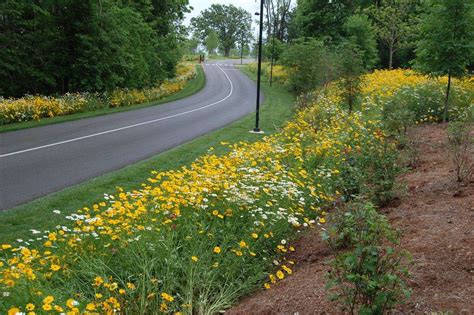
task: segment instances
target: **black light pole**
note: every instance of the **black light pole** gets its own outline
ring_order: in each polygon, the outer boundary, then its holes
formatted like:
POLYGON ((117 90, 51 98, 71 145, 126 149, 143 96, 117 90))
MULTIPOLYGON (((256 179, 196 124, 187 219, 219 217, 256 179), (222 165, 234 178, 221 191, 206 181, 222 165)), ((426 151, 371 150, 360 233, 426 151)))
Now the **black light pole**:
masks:
POLYGON ((244 39, 244 35, 242 31, 241 38, 241 66, 243 63, 243 49, 244 39))
POLYGON ((261 1, 260 6, 260 23, 258 49, 258 61, 257 84, 257 88, 256 111, 256 120, 255 127, 253 131, 255 133, 263 133, 260 128, 259 124, 260 96, 261 76, 261 72, 262 50, 262 46, 263 24, 263 18, 264 0, 259 0, 261 1))
POLYGON ((273 33, 272 44, 272 54, 271 63, 270 80, 270 86, 272 86, 273 76, 274 57, 275 49, 275 41, 276 29, 276 25, 274 25, 273 33))

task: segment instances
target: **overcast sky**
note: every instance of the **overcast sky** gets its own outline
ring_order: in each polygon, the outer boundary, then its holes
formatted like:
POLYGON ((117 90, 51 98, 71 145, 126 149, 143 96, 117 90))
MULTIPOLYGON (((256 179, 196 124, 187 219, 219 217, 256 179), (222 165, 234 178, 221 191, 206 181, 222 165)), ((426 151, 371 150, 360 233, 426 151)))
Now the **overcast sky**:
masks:
POLYGON ((222 0, 218 1, 214 0, 190 0, 189 3, 195 9, 191 13, 187 14, 185 24, 188 25, 191 18, 199 15, 201 11, 207 9, 213 4, 220 4, 227 5, 232 4, 237 7, 240 7, 248 11, 252 14, 252 19, 254 20, 257 18, 253 14, 259 10, 260 1, 252 0, 222 0))

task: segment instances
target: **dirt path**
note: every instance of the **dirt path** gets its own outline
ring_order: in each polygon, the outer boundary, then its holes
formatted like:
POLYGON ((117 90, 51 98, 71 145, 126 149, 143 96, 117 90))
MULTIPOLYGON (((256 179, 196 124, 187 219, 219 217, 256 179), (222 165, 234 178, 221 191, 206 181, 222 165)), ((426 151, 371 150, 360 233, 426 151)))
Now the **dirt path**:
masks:
MULTIPOLYGON (((412 296, 407 303, 397 308, 402 313, 425 313, 450 311, 459 314, 474 314, 474 183, 467 187, 459 187, 455 182, 451 162, 447 152, 446 125, 427 125, 416 129, 413 136, 422 140, 419 145, 420 160, 416 168, 400 177, 399 181, 406 184, 408 189, 406 194, 397 205, 382 210, 388 217, 393 226, 403 231, 402 246, 411 252, 415 264, 412 270, 412 277, 409 283, 413 291, 412 296)), ((332 256, 331 250, 320 240, 319 230, 314 229, 295 244, 296 250, 291 259, 298 262, 294 274, 268 290, 257 292, 252 296, 245 298, 237 306, 230 310, 227 314, 330 314, 339 313, 338 309, 328 301, 324 288, 325 274, 329 269, 325 264, 332 256)))

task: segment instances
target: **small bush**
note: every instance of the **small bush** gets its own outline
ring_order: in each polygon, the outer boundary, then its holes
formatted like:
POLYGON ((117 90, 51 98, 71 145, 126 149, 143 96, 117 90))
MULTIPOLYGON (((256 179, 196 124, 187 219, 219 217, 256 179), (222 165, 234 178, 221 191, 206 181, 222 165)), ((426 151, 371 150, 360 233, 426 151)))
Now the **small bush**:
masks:
POLYGON ((384 216, 377 213, 371 204, 355 203, 349 207, 348 211, 340 212, 341 216, 336 221, 333 228, 329 230, 326 239, 334 246, 351 246, 350 250, 337 255, 331 264, 332 269, 328 276, 327 288, 331 290, 331 299, 338 301, 342 304, 343 311, 347 311, 351 314, 382 314, 392 308, 410 295, 410 291, 407 287, 404 280, 408 275, 408 253, 399 249, 398 235, 392 229, 384 216))
POLYGON ((384 135, 381 130, 374 130, 377 142, 368 141, 363 143, 358 149, 347 152, 340 166, 342 175, 339 185, 342 191, 344 201, 348 201, 362 195, 377 205, 384 206, 393 199, 396 194, 395 180, 401 169, 397 162, 399 158, 399 153, 396 149, 395 143, 390 142, 384 135))
POLYGON ((364 239, 367 234, 375 238, 389 237, 394 240, 396 234, 390 230, 390 225, 384 216, 379 215, 371 204, 365 204, 359 201, 355 201, 347 204, 342 208, 335 209, 330 218, 330 224, 326 230, 322 233, 322 238, 331 248, 336 249, 352 248, 364 239))
POLYGON ((472 160, 472 148, 473 140, 470 134, 470 125, 465 122, 450 122, 448 130, 448 137, 450 154, 451 154, 456 176, 458 182, 469 182, 472 176, 474 167, 472 160))
POLYGON ((384 125, 385 129, 392 136, 399 139, 406 135, 409 127, 415 123, 415 113, 402 102, 392 100, 385 103, 382 110, 382 118, 384 125))
POLYGON ((307 92, 315 88, 329 83, 337 77, 336 55, 329 50, 322 41, 312 39, 307 41, 299 40, 285 49, 281 56, 280 63, 288 69, 288 81, 291 88, 298 93, 307 92))

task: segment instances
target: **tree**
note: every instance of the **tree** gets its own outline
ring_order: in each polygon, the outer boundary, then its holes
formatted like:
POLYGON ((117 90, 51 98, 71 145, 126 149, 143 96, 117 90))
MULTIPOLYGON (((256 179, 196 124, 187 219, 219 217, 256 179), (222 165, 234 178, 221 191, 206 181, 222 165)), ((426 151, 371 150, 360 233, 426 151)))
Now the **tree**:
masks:
POLYGON ((224 55, 228 57, 231 49, 235 47, 237 41, 241 41, 242 36, 249 38, 251 37, 251 14, 243 9, 230 5, 213 4, 210 8, 203 11, 200 16, 191 19, 191 24, 200 39, 204 42, 207 37, 213 29, 218 34, 220 45, 224 51, 224 55))
POLYGON ((413 34, 413 29, 415 26, 416 19, 411 19, 410 13, 413 5, 408 1, 399 1, 391 1, 389 4, 381 6, 371 6, 366 11, 375 23, 376 34, 381 43, 388 49, 389 57, 388 66, 391 70, 393 66, 393 58, 396 51, 410 44, 410 35, 413 34))
POLYGON ((285 48, 285 46, 279 39, 275 37, 275 38, 272 37, 267 40, 268 41, 264 44, 262 54, 263 52, 263 58, 266 60, 272 60, 272 55, 273 57, 273 61, 276 62, 278 61, 285 48))
POLYGON ((299 29, 299 33, 300 37, 329 37, 333 39, 338 39, 342 33, 342 27, 348 17, 354 13, 356 8, 356 1, 352 0, 299 0, 294 19, 295 28, 299 29))
POLYGON ((180 58, 180 48, 184 38, 181 23, 188 8, 188 0, 148 0, 126 1, 104 0, 97 1, 53 0, 42 1, 20 0, 2 0, 0 5, 0 93, 7 97, 17 97, 27 94, 50 94, 80 91, 89 91, 100 92, 122 87, 137 88, 152 85, 174 74, 175 67, 180 58))
POLYGON ((275 36, 278 40, 283 41, 288 38, 288 34, 289 20, 291 16, 291 12, 292 0, 268 0, 264 2, 265 13, 266 20, 264 24, 267 34, 267 40, 271 37, 275 36))
POLYGON ((363 54, 362 59, 364 68, 368 70, 372 69, 378 61, 378 53, 376 40, 375 35, 375 30, 370 19, 366 15, 360 14, 350 16, 344 25, 345 35, 354 43, 363 54))
MULTIPOLYGON (((158 56, 155 51, 155 34, 151 26, 144 21, 138 12, 129 7, 120 8, 104 1, 102 14, 88 22, 85 29, 75 29, 75 39, 76 59, 72 66, 72 70, 68 75, 70 84, 69 89, 76 91, 108 91, 118 87, 137 88, 148 86, 165 77, 164 70, 159 67, 155 60, 158 56)), ((93 12, 99 8, 92 8, 93 12)))
POLYGON ((443 121, 448 121, 448 112, 449 96, 452 77, 463 77, 466 73, 466 67, 473 62, 474 56, 474 22, 472 2, 464 0, 436 0, 429 13, 425 15, 422 21, 422 27, 423 35, 420 40, 416 52, 415 67, 422 72, 435 76, 441 76, 448 75, 448 80, 445 98, 443 121))
POLYGON ((285 49, 280 58, 280 62, 284 65, 288 67, 289 81, 290 87, 298 93, 310 91, 318 86, 324 85, 334 80, 337 76, 335 65, 334 55, 324 44, 324 42, 314 39, 305 40, 303 39, 297 39, 285 49))
POLYGON ((219 38, 217 34, 214 30, 211 30, 208 35, 206 39, 206 46, 207 50, 210 55, 213 54, 218 47, 219 45, 219 38))
POLYGON ((363 52, 359 49, 358 45, 351 41, 344 41, 339 46, 337 50, 339 54, 338 63, 339 68, 338 73, 341 79, 338 81, 349 108, 349 113, 352 113, 355 101, 357 96, 360 92, 361 86, 361 76, 364 72, 363 57, 363 52))
POLYGON ((199 41, 200 40, 195 37, 191 37, 191 38, 185 41, 185 44, 187 53, 194 54, 196 54, 198 49, 199 41))
POLYGON ((34 94, 44 91, 50 93, 54 91, 56 86, 55 77, 56 64, 54 58, 56 49, 55 42, 59 35, 58 31, 54 26, 54 18, 48 11, 31 1, 20 1, 9 0, 0 2, 0 95, 17 97, 27 93, 34 94))

